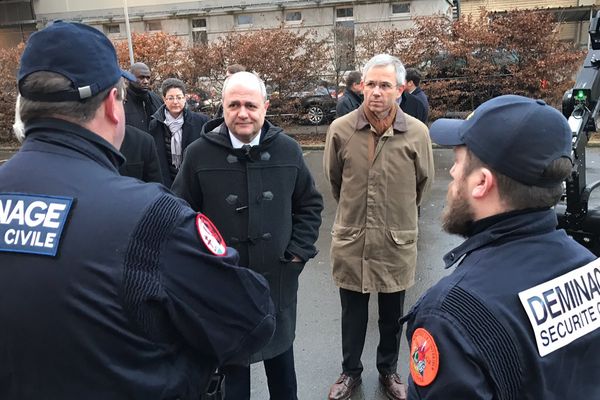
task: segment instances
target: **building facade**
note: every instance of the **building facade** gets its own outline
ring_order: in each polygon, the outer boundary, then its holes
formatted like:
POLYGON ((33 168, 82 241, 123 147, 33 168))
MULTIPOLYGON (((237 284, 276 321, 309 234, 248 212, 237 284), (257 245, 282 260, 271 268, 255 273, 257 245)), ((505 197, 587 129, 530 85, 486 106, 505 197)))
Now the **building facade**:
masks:
MULTIPOLYGON (((344 1, 322 0, 303 1, 295 0, 212 0, 168 2, 164 0, 129 0, 127 5, 131 32, 161 31, 178 36, 190 43, 206 43, 232 31, 246 31, 283 26, 292 29, 315 31, 323 37, 329 36, 334 28, 342 27, 356 33, 362 26, 396 27, 402 29, 411 27, 413 17, 440 14, 451 18, 456 8, 455 0, 408 0, 364 1, 348 0, 344 1)), ((10 20, 11 34, 7 40, 8 21, 3 25, 0 21, 0 37, 4 32, 5 40, 0 39, 0 45, 22 40, 18 25, 41 28, 49 21, 59 19, 82 22, 100 29, 113 39, 126 39, 124 0, 89 1, 85 0, 0 0, 0 6, 6 2, 6 20, 10 20), (18 7, 31 10, 27 17, 19 21, 18 7)), ((346 36, 343 40, 353 39, 346 36)))

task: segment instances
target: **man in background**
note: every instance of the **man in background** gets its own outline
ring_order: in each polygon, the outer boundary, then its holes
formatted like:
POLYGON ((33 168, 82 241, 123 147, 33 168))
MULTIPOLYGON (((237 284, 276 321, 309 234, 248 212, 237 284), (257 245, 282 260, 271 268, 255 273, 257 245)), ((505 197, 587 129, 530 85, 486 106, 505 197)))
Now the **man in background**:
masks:
POLYGON ((421 73, 417 69, 413 68, 407 68, 406 73, 406 88, 408 92, 420 100, 429 112, 429 105, 427 96, 420 86, 421 78, 421 73))
POLYGON ((130 83, 127 89, 127 93, 125 105, 126 123, 144 131, 148 132, 150 120, 152 116, 160 107, 163 103, 162 99, 155 93, 151 89, 151 73, 149 67, 143 63, 139 62, 132 65, 130 69, 131 74, 137 79, 130 83))
POLYGON ((344 95, 337 103, 336 108, 336 117, 338 118, 358 108, 362 104, 363 100, 362 93, 363 89, 361 81, 362 79, 362 75, 360 71, 352 71, 347 75, 345 83, 346 87, 344 95))

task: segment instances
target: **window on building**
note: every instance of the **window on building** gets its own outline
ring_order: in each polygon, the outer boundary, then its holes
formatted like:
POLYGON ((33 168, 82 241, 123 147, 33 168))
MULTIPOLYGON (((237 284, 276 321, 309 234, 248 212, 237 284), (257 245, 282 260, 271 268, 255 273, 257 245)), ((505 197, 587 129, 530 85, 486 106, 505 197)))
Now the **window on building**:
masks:
POLYGON ((392 10, 392 15, 403 15, 410 14, 410 3, 406 2, 402 2, 404 3, 393 3, 391 4, 392 10))
POLYGON ((160 31, 162 30, 162 26, 161 21, 147 21, 146 24, 146 31, 160 31))
POLYGON ((238 26, 251 25, 253 24, 253 16, 248 14, 239 14, 241 15, 236 15, 236 25, 238 26))
POLYGON ((337 19, 342 18, 352 18, 353 16, 353 8, 351 7, 348 7, 344 8, 337 8, 336 11, 336 17, 337 19))
POLYGON ((195 44, 208 44, 207 26, 207 22, 205 18, 197 18, 192 20, 192 42, 195 44))
POLYGON ((118 24, 106 24, 108 25, 104 25, 104 30, 106 34, 119 34, 120 32, 120 25, 118 24))
POLYGON ((300 22, 302 21, 302 15, 300 11, 294 11, 292 12, 287 12, 285 15, 285 20, 287 23, 300 22))

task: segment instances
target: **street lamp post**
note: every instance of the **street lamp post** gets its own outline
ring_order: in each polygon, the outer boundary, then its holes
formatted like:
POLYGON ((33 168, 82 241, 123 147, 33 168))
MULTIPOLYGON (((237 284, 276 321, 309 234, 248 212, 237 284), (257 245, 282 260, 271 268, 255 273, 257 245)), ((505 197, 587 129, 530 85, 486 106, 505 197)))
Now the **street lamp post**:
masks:
POLYGON ((128 11, 127 0, 123 0, 124 10, 125 19, 126 31, 128 43, 130 62, 131 66, 135 63, 134 57, 131 34, 129 19, 128 11))

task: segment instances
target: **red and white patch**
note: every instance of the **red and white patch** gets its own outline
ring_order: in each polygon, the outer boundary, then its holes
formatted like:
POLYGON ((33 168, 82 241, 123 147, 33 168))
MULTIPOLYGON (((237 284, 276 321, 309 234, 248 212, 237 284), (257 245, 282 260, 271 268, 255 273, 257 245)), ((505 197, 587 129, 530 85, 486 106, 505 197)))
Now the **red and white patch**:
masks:
POLYGON ((419 328, 414 331, 412 336, 410 352, 411 351, 410 373, 415 384, 419 386, 426 386, 432 383, 436 378, 439 368, 439 351, 433 337, 426 329, 419 328))
POLYGON ((216 256, 224 256, 226 253, 226 244, 220 233, 209 218, 198 212, 196 219, 196 225, 198 233, 204 244, 211 253, 216 256))

